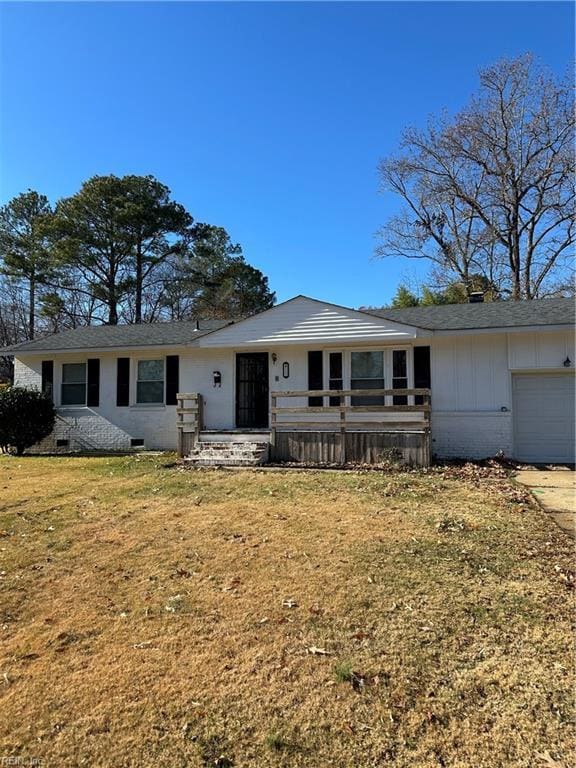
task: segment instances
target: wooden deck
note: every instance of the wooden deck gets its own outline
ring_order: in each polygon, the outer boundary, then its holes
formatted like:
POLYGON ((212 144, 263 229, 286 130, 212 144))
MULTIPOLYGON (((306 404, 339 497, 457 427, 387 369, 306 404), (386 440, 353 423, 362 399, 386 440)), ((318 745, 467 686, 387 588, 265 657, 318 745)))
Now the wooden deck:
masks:
POLYGON ((431 393, 429 389, 372 389, 368 390, 306 390, 282 392, 272 392, 271 423, 271 460, 329 464, 363 463, 374 464, 395 457, 408 464, 428 466, 430 462, 430 427, 431 393), (308 403, 310 398, 322 398, 322 405, 292 405, 295 398, 308 403), (381 398, 382 404, 358 404, 358 398, 381 398), (402 399, 400 404, 393 401, 402 399))
MULTIPOLYGON (((342 464, 352 463, 375 464, 392 459, 413 465, 426 466, 430 465, 430 428, 431 394, 430 389, 372 389, 368 390, 303 390, 271 393, 270 430, 270 457, 271 461, 313 464, 342 464), (322 405, 309 405, 309 398, 321 399, 322 405), (358 403, 360 398, 371 398, 370 404, 358 403), (374 398, 381 398, 381 403, 374 405, 374 398)), ((204 430, 203 417, 203 399, 200 393, 177 394, 178 452, 182 457, 190 454, 204 430)), ((240 436, 244 432, 234 430, 240 436)))

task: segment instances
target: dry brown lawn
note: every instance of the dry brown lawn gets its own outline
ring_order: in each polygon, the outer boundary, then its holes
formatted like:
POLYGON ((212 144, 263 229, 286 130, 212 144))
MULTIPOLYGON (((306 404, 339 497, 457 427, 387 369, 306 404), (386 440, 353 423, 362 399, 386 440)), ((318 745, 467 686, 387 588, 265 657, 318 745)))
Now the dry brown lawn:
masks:
POLYGON ((42 759, 42 766, 185 766, 428 767, 570 766, 572 762, 574 723, 571 630, 571 541, 504 479, 461 478, 448 472, 382 474, 368 473, 181 471, 162 456, 105 458, 1 458, 0 471, 0 758, 42 759))

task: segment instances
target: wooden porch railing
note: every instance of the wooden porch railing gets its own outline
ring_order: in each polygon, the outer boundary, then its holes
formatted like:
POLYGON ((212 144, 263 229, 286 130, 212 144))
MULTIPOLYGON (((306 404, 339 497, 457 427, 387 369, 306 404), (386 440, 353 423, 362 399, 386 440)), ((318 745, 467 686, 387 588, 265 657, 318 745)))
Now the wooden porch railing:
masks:
POLYGON ((203 398, 201 394, 197 393, 179 393, 176 395, 177 405, 178 453, 180 457, 186 456, 198 441, 200 433, 203 427, 203 398))
POLYGON ((302 430, 330 430, 340 434, 340 455, 342 464, 346 462, 346 432, 351 430, 396 431, 421 430, 428 435, 430 430, 431 389, 355 389, 353 390, 325 390, 275 391, 271 393, 271 443, 273 447, 276 443, 276 434, 279 429, 302 430), (286 398, 312 398, 322 398, 324 403, 326 398, 339 398, 341 404, 316 406, 303 405, 295 406, 279 406, 278 400, 286 398), (362 421, 348 418, 350 415, 367 413, 390 414, 421 414, 421 419, 406 419, 362 421), (384 397, 384 403, 377 405, 351 405, 349 399, 358 397, 384 397), (287 414, 297 414, 301 415, 316 414, 328 415, 333 418, 315 421, 304 419, 285 419, 279 418, 287 414), (395 404, 388 401, 395 397, 405 398, 409 403, 411 398, 420 397, 422 404, 395 404))

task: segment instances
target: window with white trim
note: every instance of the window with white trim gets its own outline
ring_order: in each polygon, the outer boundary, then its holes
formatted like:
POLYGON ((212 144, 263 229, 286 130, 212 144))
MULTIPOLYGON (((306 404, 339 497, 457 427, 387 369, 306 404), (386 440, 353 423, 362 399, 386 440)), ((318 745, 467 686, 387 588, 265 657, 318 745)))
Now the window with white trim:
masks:
POLYGON ((146 359, 137 361, 136 400, 136 404, 159 404, 164 403, 164 359, 146 359))
MULTIPOLYGON (((383 389, 385 386, 384 367, 384 355, 382 351, 352 351, 351 356, 350 381, 350 389, 383 389)), ((385 400, 383 396, 359 396, 351 398, 351 404, 357 406, 384 405, 385 400)))
MULTIPOLYGON (((392 350, 392 389, 408 389, 408 384, 407 353, 405 349, 392 350)), ((393 405, 408 405, 408 400, 407 396, 399 396, 395 395, 393 398, 393 405)))
MULTIPOLYGON (((343 390, 343 356, 342 352, 329 352, 329 390, 343 390)), ((329 406, 338 406, 342 404, 340 397, 329 397, 329 406)))
POLYGON ((86 371, 86 362, 80 363, 66 363, 62 364, 61 401, 61 405, 86 405, 86 384, 87 380, 86 371))

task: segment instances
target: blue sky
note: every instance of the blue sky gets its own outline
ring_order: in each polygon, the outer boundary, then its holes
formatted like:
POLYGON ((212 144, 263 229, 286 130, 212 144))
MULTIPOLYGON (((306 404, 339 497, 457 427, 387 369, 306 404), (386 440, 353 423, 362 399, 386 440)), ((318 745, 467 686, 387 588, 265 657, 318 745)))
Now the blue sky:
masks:
POLYGON ((574 8, 571 3, 540 2, 264 3, 2 3, 0 7, 0 203, 29 187, 44 193, 52 200, 75 193, 82 181, 96 174, 152 173, 166 184, 197 220, 221 225, 243 246, 246 259, 266 273, 280 301, 300 293, 351 306, 383 304, 392 297, 399 280, 424 273, 420 261, 374 260, 375 232, 397 205, 396 199, 378 194, 377 160, 396 149, 403 127, 424 123, 430 113, 460 108, 477 86, 477 70, 501 57, 531 52, 559 74, 573 63, 574 8))

